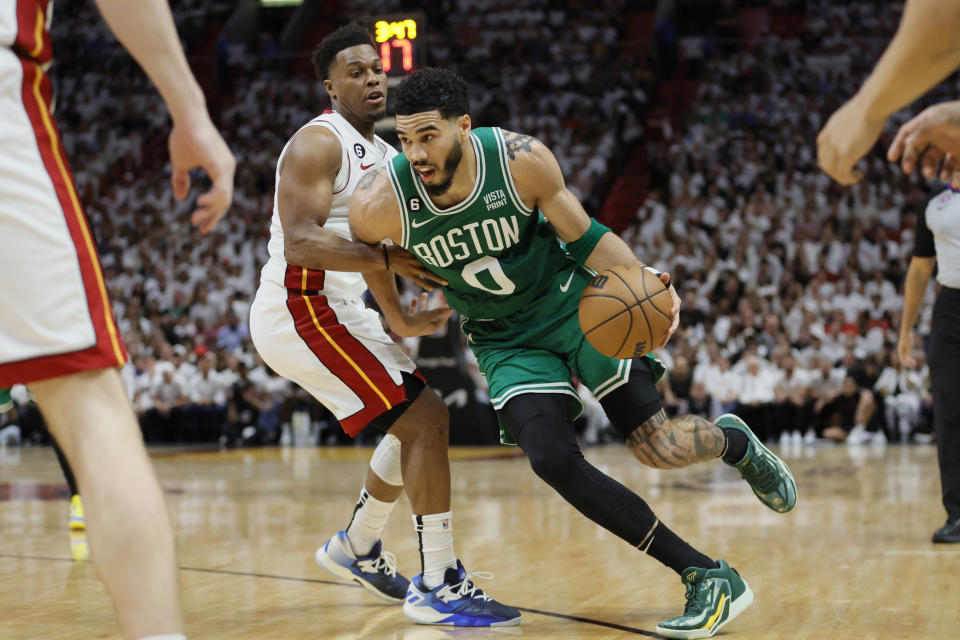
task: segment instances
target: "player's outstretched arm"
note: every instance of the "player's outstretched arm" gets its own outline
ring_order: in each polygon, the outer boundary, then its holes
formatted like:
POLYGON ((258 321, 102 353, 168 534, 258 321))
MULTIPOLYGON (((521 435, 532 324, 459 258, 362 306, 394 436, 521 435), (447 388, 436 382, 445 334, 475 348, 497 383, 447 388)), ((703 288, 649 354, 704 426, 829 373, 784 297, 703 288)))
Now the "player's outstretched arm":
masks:
MULTIPOLYGON (((568 244, 582 237, 591 225, 590 219, 577 198, 567 188, 560 168, 552 152, 544 145, 530 136, 504 131, 504 138, 507 145, 511 171, 520 196, 528 206, 537 206, 551 224, 559 237, 568 244)), ((617 265, 642 264, 628 245, 616 234, 607 231, 600 239, 586 261, 586 266, 596 271, 601 271, 617 265)), ((667 339, 676 331, 679 323, 679 312, 681 301, 670 281, 669 274, 663 273, 660 278, 669 288, 673 302, 671 313, 673 320, 667 339)))
POLYGON ((228 147, 210 120, 203 95, 186 61, 166 0, 139 0, 132 11, 128 0, 97 0, 97 4, 109 27, 155 84, 170 112, 174 125, 168 143, 173 172, 171 180, 175 198, 182 199, 188 195, 190 185, 189 170, 200 167, 207 173, 212 182, 211 189, 197 197, 198 208, 191 214, 191 222, 205 234, 215 227, 232 201, 235 161, 228 147))
POLYGON ((960 62, 960 40, 956 35, 960 30, 960 0, 907 0, 898 30, 871 74, 856 95, 832 115, 817 138, 818 161, 824 171, 841 184, 851 185, 862 178, 863 172, 853 167, 875 144, 887 119, 892 113, 913 101, 956 69, 960 62))

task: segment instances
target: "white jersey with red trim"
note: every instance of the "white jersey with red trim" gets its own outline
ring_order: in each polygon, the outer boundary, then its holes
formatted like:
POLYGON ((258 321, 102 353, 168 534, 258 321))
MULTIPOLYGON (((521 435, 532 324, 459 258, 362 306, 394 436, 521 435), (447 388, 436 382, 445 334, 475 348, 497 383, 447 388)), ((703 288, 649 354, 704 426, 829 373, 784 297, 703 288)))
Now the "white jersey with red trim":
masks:
MULTIPOLYGON (((333 111, 327 111, 301 127, 323 126, 332 132, 340 141, 341 151, 341 166, 334 183, 334 188, 329 215, 323 227, 346 239, 352 239, 348 221, 350 197, 363 175, 385 164, 397 154, 396 150, 376 135, 372 143, 355 130, 342 115, 333 111)), ((285 282, 287 267, 284 255, 284 237, 278 211, 278 187, 275 194, 268 249, 270 257, 261 274, 261 279, 282 286, 288 286, 285 282)), ((361 297, 367 288, 361 273, 328 271, 324 273, 323 290, 325 294, 345 298, 361 297)), ((276 184, 280 182, 280 167, 290 144, 289 140, 280 155, 277 165, 276 184)))
MULTIPOLYGON (((275 197, 269 251, 270 257, 261 274, 261 283, 250 309, 250 334, 256 349, 266 363, 280 375, 297 383, 331 411, 348 435, 355 435, 374 419, 407 400, 405 373, 420 377, 413 360, 385 333, 379 314, 366 307, 362 297, 367 285, 359 273, 309 269, 286 263, 282 230, 275 197)), ((395 156, 397 152, 380 139, 366 140, 339 114, 328 111, 304 126, 325 126, 339 138, 342 151, 341 167, 335 180, 330 214, 323 227, 342 237, 351 239, 348 221, 349 199, 362 176, 395 156)), ((285 146, 278 162, 278 168, 286 152, 285 146)))

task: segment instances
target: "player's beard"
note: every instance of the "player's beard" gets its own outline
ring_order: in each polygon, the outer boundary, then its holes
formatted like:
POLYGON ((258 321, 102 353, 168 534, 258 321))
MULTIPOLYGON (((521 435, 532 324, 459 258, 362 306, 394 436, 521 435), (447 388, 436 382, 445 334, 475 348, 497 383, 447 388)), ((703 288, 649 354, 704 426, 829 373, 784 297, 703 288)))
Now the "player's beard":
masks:
POLYGON ((424 183, 425 189, 430 196, 438 196, 444 194, 450 187, 454 178, 455 172, 462 158, 462 148, 460 140, 456 140, 453 146, 444 161, 443 171, 446 175, 446 179, 442 183, 435 185, 424 183))

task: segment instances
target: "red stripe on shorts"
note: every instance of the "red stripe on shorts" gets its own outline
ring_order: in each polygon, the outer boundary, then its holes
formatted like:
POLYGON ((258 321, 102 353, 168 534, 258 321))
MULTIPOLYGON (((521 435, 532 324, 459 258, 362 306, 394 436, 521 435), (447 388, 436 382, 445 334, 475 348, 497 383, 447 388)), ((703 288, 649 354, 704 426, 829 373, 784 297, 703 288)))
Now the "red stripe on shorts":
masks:
POLYGON ((287 289, 292 289, 302 291, 318 291, 322 290, 324 286, 325 274, 324 270, 309 269, 294 265, 288 264, 285 272, 284 285, 287 289))
POLYGON ((363 429, 370 421, 406 399, 406 390, 403 384, 395 384, 384 364, 372 353, 339 322, 334 312, 328 305, 326 297, 321 295, 306 295, 300 291, 290 289, 287 302, 297 332, 314 355, 363 401, 364 408, 340 422, 346 434, 353 436, 363 429))
POLYGON ((56 377, 81 371, 120 366, 126 361, 126 351, 114 320, 92 234, 76 193, 72 174, 64 154, 60 136, 50 113, 52 90, 50 81, 36 62, 20 58, 23 71, 22 99, 33 128, 40 154, 63 212, 67 227, 75 247, 91 320, 96 336, 96 344, 88 349, 70 353, 46 356, 0 365, 0 387, 56 377))

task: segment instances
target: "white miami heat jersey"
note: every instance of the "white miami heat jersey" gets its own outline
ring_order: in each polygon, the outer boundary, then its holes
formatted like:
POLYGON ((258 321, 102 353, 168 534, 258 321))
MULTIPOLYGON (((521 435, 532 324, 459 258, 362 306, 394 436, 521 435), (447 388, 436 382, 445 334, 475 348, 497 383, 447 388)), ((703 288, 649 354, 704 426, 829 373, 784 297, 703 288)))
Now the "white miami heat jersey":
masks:
MULTIPOLYGON (((350 197, 360 180, 365 174, 382 166, 396 155, 397 151, 376 135, 372 142, 363 137, 340 114, 333 111, 326 111, 302 127, 323 126, 335 134, 341 144, 341 166, 334 182, 330 213, 323 227, 348 240, 352 239, 348 221, 350 197)), ((270 257, 261 274, 261 280, 284 286, 287 267, 284 255, 284 239, 278 211, 278 187, 275 192, 268 250, 270 257)), ((361 274, 354 272, 341 272, 327 270, 323 282, 323 290, 325 294, 346 298, 357 298, 362 296, 367 287, 361 274)), ((290 144, 289 140, 281 153, 277 164, 276 183, 279 187, 280 175, 279 169, 290 144)))

